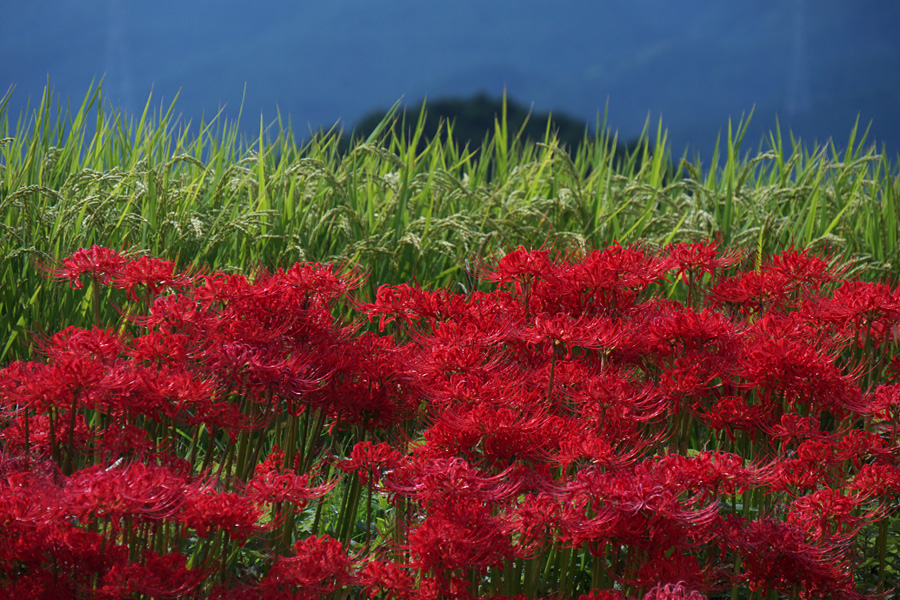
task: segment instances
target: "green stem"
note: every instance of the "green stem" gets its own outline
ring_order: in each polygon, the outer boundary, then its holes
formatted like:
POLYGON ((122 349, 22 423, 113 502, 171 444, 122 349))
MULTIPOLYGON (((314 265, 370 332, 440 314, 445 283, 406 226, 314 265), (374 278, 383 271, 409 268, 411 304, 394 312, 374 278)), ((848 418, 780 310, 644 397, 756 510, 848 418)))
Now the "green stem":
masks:
POLYGON ((256 465, 267 437, 268 426, 265 424, 267 409, 264 413, 263 425, 258 432, 257 442, 251 454, 244 464, 239 464, 239 476, 241 481, 245 482, 249 478, 250 474, 256 465))
POLYGON ((555 547, 551 547, 543 570, 543 580, 546 586, 550 579, 550 575, 551 567, 557 563, 557 557, 559 553, 559 549, 555 547))
POLYGON ((60 461, 59 450, 56 438, 56 412, 52 405, 49 409, 49 427, 50 445, 51 457, 58 465, 60 461))
POLYGON ((371 525, 372 519, 372 513, 373 495, 374 485, 372 479, 372 469, 370 465, 368 468, 368 475, 366 517, 366 522, 364 540, 364 544, 368 544, 370 540, 371 525))
POLYGON ((100 285, 96 278, 92 282, 93 302, 93 310, 94 324, 95 328, 100 328, 100 285))
POLYGON ((346 549, 353 534, 353 526, 355 522, 359 499, 361 491, 361 485, 358 477, 354 477, 350 485, 349 493, 343 510, 339 518, 340 538, 346 549))
POLYGON ((590 551, 590 542, 583 547, 582 554, 581 568, 585 569, 587 560, 591 559, 592 587, 599 589, 605 589, 607 583, 606 570, 603 568, 605 564, 607 555, 609 551, 609 544, 604 543, 602 550, 596 557, 590 551))
POLYGON ((296 456, 297 447, 298 427, 299 421, 298 417, 292 415, 288 415, 288 423, 283 450, 284 456, 283 468, 287 469, 292 468, 295 454, 296 456))
MULTIPOLYGON (((200 472, 205 472, 209 467, 211 463, 215 444, 216 431, 212 429, 207 430, 208 439, 205 452, 204 460, 200 472)), ((229 439, 229 446, 230 444, 230 437, 229 439)))
POLYGON ((572 556, 573 548, 564 548, 560 554, 560 559, 558 562, 558 571, 559 575, 558 588, 562 596, 569 596, 569 591, 570 579, 569 574, 572 556))
POLYGON ((879 531, 877 543, 879 562, 879 568, 878 591, 883 593, 885 586, 886 560, 886 553, 888 529, 888 523, 890 519, 887 517, 883 517, 879 523, 879 531))
POLYGON ((524 583, 524 595, 529 598, 533 598, 537 592, 537 584, 540 572, 539 566, 540 556, 527 560, 525 564, 524 583))
POLYGON ((215 479, 221 481, 223 473, 230 473, 231 467, 235 454, 235 444, 230 443, 227 451, 223 461, 220 465, 216 475, 215 479))
POLYGON ((74 442, 76 422, 77 412, 77 399, 79 392, 77 390, 73 393, 72 402, 69 423, 69 427, 67 445, 67 453, 65 459, 65 463, 63 466, 63 472, 68 475, 71 475, 73 467, 74 457, 74 442))
POLYGON ((555 372, 556 352, 555 347, 551 347, 552 354, 551 356, 550 371, 549 378, 547 399, 549 401, 552 394, 554 384, 555 372))
POLYGON ((305 473, 311 468, 314 457, 313 452, 315 445, 321 434, 326 416, 325 411, 320 410, 312 430, 307 437, 308 438, 303 447, 303 454, 298 473, 305 473))
MULTIPOLYGON (((742 565, 742 558, 740 554, 736 554, 734 564, 733 572, 736 578, 740 573, 742 565)), ((731 600, 737 600, 739 588, 736 584, 732 589, 731 594, 731 600)))
POLYGON ((195 463, 199 441, 200 435, 202 430, 205 429, 205 424, 201 424, 195 428, 192 436, 191 443, 191 449, 189 455, 189 462, 192 467, 195 463))
POLYGON ((24 427, 24 450, 26 461, 30 455, 30 443, 29 420, 27 407, 23 409, 24 427))
POLYGON ((311 530, 313 535, 319 535, 319 527, 321 519, 321 515, 323 507, 325 503, 324 500, 319 500, 317 505, 314 519, 311 530))

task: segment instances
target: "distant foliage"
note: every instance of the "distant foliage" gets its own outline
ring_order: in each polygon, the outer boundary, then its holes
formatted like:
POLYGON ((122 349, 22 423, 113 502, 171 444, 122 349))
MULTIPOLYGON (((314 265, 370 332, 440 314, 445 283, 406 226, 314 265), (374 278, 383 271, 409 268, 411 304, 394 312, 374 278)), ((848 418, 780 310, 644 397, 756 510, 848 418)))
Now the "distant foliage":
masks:
MULTIPOLYGON (((469 98, 442 98, 427 101, 419 144, 420 151, 438 135, 442 141, 448 140, 448 123, 452 126, 452 138, 455 143, 473 150, 480 150, 484 143, 492 137, 496 123, 505 112, 507 127, 521 137, 522 141, 541 142, 545 139, 548 129, 562 148, 572 155, 578 152, 586 142, 594 142, 594 137, 589 124, 564 113, 534 113, 531 109, 510 98, 497 98, 481 93, 469 98)), ((361 140, 367 138, 381 122, 388 110, 378 109, 368 113, 353 128, 352 139, 361 140)), ((614 152, 617 162, 621 162, 641 144, 640 138, 624 142, 617 141, 610 145, 614 152)), ((410 111, 408 106, 403 124, 409 131, 405 132, 408 138, 412 138, 412 132, 415 128, 417 111, 410 111)), ((352 140, 348 138, 345 143, 349 146, 352 140)))

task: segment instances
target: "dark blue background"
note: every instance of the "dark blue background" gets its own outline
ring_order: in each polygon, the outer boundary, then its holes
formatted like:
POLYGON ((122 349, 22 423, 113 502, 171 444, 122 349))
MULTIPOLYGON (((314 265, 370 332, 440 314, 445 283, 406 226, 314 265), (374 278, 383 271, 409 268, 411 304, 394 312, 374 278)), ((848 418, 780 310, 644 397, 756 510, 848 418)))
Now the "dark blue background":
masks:
POLYGON ((778 119, 807 142, 832 138, 842 146, 858 114, 863 127, 873 122, 869 140, 884 144, 892 158, 900 149, 900 2, 896 0, 687 0, 558 0, 554 2, 531 0, 323 0, 318 2, 223 0, 87 0, 0 2, 0 93, 13 84, 12 115, 38 100, 47 77, 57 93, 78 105, 91 83, 104 75, 104 94, 128 112, 141 112, 152 88, 155 107, 181 93, 175 108, 194 123, 225 106, 229 119, 236 119, 246 85, 242 126, 249 136, 258 131, 260 112, 269 124, 281 112, 298 135, 339 121, 348 131, 366 111, 389 107, 400 98, 416 106, 425 97, 468 96, 480 91, 499 96, 506 87, 510 97, 541 112, 564 112, 593 124, 608 102, 609 124, 625 138, 638 134, 649 114, 655 127, 660 116, 677 155, 688 145, 707 155, 718 132, 755 106, 748 141, 752 150, 778 119))

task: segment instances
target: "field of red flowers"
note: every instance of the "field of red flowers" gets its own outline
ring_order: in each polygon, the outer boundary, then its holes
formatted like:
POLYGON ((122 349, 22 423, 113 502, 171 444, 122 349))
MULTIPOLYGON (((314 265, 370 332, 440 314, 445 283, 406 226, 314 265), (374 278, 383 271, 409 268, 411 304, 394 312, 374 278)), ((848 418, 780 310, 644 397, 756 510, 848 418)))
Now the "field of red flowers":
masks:
POLYGON ((740 598, 854 598, 889 595, 900 577, 896 511, 900 497, 900 292, 889 285, 846 280, 827 258, 793 250, 758 260, 702 242, 651 249, 615 245, 583 255, 520 249, 476 268, 479 284, 458 290, 384 285, 371 303, 354 296, 361 274, 312 263, 242 275, 176 270, 173 262, 92 247, 41 269, 86 294, 85 306, 116 302, 122 322, 35 335, 34 360, 4 366, 0 381, 0 596, 18 598, 363 598, 430 599, 575 598, 586 600, 740 598))

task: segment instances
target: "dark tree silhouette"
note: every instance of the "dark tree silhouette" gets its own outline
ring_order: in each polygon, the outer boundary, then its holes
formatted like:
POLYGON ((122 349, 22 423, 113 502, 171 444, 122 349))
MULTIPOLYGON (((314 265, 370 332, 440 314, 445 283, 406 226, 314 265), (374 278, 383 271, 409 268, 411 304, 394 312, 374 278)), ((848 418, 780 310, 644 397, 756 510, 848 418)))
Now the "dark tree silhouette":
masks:
MULTIPOLYGON (((446 141, 448 123, 452 124, 454 142, 471 150, 480 150, 486 136, 494 134, 495 122, 502 116, 503 98, 490 98, 487 94, 481 93, 467 99, 459 98, 446 98, 425 101, 424 132, 417 149, 420 150, 440 132, 442 140, 446 141)), ((542 142, 545 138, 548 120, 560 146, 573 156, 586 140, 594 140, 594 134, 588 124, 564 113, 533 113, 530 109, 507 97, 506 102, 507 126, 511 137, 521 131, 522 141, 542 142)), ((345 140, 348 148, 352 140, 356 141, 367 138, 383 120, 389 111, 382 109, 369 112, 356 124, 350 137, 345 140)), ((407 136, 416 126, 420 110, 405 107, 401 113, 395 127, 405 127, 407 136)), ((625 143, 618 142, 614 150, 617 162, 636 148, 639 140, 631 140, 625 143)))

